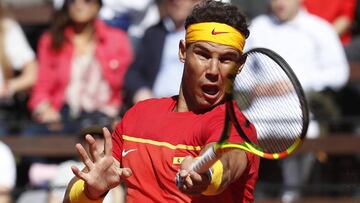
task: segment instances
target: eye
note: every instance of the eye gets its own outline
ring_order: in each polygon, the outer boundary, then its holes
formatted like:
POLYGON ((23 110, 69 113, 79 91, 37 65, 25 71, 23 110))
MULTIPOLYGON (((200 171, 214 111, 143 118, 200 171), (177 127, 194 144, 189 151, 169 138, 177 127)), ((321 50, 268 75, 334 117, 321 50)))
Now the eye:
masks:
POLYGON ((208 52, 200 51, 196 51, 195 54, 197 55, 200 60, 209 60, 207 59, 211 58, 210 54, 206 53, 208 52))
POLYGON ((235 59, 232 57, 224 56, 226 57, 221 57, 220 60, 221 63, 225 63, 226 64, 230 63, 235 62, 235 59))

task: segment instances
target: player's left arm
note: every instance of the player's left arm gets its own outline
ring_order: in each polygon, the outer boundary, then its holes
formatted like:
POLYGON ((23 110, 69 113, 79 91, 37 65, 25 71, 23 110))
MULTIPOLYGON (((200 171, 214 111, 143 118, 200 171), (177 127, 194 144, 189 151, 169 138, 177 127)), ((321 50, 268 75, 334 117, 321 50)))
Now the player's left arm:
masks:
MULTIPOLYGON (((227 152, 210 168, 211 172, 204 174, 199 174, 193 171, 189 170, 191 164, 196 159, 190 156, 186 157, 182 163, 181 167, 180 176, 184 178, 184 184, 179 189, 184 193, 192 195, 215 195, 220 193, 226 189, 231 183, 237 180, 241 177, 247 166, 248 160, 245 151, 238 149, 234 149, 227 152)), ((208 144, 203 151, 204 152, 209 147, 213 144, 208 144)))
POLYGON ((333 22, 333 26, 338 34, 341 35, 350 30, 351 27, 353 22, 356 6, 356 0, 345 0, 343 1, 342 2, 342 6, 340 10, 338 15, 339 15, 333 22))

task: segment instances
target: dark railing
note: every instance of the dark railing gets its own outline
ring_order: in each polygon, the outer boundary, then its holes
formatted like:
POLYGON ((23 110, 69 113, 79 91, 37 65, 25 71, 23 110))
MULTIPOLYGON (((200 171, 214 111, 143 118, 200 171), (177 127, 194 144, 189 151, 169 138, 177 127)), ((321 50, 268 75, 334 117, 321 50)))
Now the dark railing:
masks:
MULTIPOLYGON (((64 157, 76 155, 75 145, 78 140, 77 135, 48 135, 29 137, 13 135, 15 136, 8 136, 0 137, 0 140, 10 146, 14 154, 19 155, 35 156, 54 157, 64 157)), ((304 142, 296 152, 297 153, 310 153, 323 152, 328 154, 345 155, 360 154, 360 134, 348 133, 335 133, 315 139, 306 139, 304 142)))
MULTIPOLYGON (((356 177, 351 183, 346 180, 340 180, 332 181, 322 178, 307 183, 298 187, 305 195, 299 202, 305 203, 320 202, 327 202, 331 203, 340 202, 349 203, 356 202, 360 202, 360 198, 355 195, 360 192, 360 185, 358 181, 360 174, 356 174, 355 169, 360 167, 355 164, 360 162, 358 160, 349 168, 345 168, 339 164, 323 164, 321 168, 330 167, 336 167, 333 169, 324 169, 342 173, 352 170, 356 177)), ((77 154, 75 149, 75 145, 78 140, 77 136, 73 135, 47 135, 32 137, 16 136, 10 136, 0 137, 0 140, 9 145, 13 152, 17 157, 26 156, 38 156, 51 158, 66 157, 75 157, 77 154)), ((346 159, 350 156, 355 156, 355 159, 359 159, 360 151, 360 134, 344 133, 330 134, 326 136, 314 139, 307 139, 295 153, 312 153, 314 154, 323 153, 330 157, 343 157, 340 159, 346 159)), ((289 188, 281 182, 281 178, 274 181, 274 179, 268 180, 261 175, 257 184, 257 191, 265 190, 268 194, 264 196, 257 194, 255 203, 266 203, 281 202, 279 197, 283 188, 289 188)), ((14 189, 14 196, 18 196, 21 192, 37 189, 26 186, 14 189)), ((280 170, 271 170, 272 173, 279 176, 280 170)), ((270 164, 277 165, 279 161, 270 161, 270 164)), ((318 170, 315 174, 319 174, 318 170)), ((260 172, 265 174, 264 171, 260 172)))

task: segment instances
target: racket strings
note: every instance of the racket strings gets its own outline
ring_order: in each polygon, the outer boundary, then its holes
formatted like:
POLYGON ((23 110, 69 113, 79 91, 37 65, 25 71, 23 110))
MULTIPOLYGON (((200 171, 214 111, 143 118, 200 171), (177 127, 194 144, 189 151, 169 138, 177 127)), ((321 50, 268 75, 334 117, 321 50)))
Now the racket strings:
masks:
MULTIPOLYGON (((286 74, 282 70, 280 66, 269 58, 266 58, 266 60, 263 60, 259 57, 257 58, 260 63, 260 67, 274 67, 273 71, 270 71, 270 80, 274 80, 277 85, 272 87, 277 90, 273 92, 285 92, 284 98, 288 96, 287 92, 294 94, 294 87, 289 79, 286 74)), ((272 146, 278 151, 282 151, 284 148, 288 148, 293 143, 296 136, 292 136, 293 134, 287 132, 283 132, 286 130, 281 130, 278 134, 275 128, 271 128, 270 135, 276 135, 276 138, 281 137, 275 140, 271 139, 273 144, 272 146)), ((272 120, 266 121, 272 123, 271 125, 275 125, 278 123, 283 126, 287 126, 291 132, 297 132, 293 135, 299 134, 301 133, 296 131, 296 125, 293 124, 294 120, 293 118, 289 117, 277 119, 277 117, 273 117, 272 120)), ((286 105, 293 104, 298 104, 297 96, 291 96, 289 100, 286 105)), ((281 96, 272 97, 276 103, 281 103, 281 96)), ((277 112, 275 107, 272 109, 273 114, 277 112)), ((262 146, 268 146, 265 142, 262 146)), ((290 110, 297 109, 299 108, 290 108, 290 110)), ((290 115, 296 115, 295 112, 290 115)), ((295 118, 295 122, 297 121, 295 118)))
MULTIPOLYGON (((276 95, 282 92, 286 93, 287 91, 291 91, 293 88, 291 82, 287 81, 287 78, 285 74, 281 74, 284 73, 278 71, 282 69, 273 69, 268 72, 264 73, 261 75, 259 74, 263 80, 264 84, 262 84, 261 79, 256 80, 262 85, 271 85, 271 90, 266 89, 265 91, 268 91, 270 95, 274 94, 276 95), (263 75, 268 74, 268 78, 263 75), (272 85, 276 82, 276 86, 272 85)), ((288 139, 282 129, 279 134, 275 128, 270 128, 268 132, 264 132, 267 134, 265 135, 261 132, 259 142, 261 147, 267 147, 266 151, 271 151, 272 148, 275 151, 282 151, 290 146, 293 141, 294 140, 288 139), (266 136, 269 136, 267 140, 261 138, 266 136), (265 141, 269 141, 271 143, 270 145, 265 141), (272 139, 276 137, 278 139, 272 139)), ((262 122, 271 126, 278 124, 287 126, 292 127, 290 124, 290 120, 281 118, 281 120, 274 116, 274 117, 265 119, 262 122)), ((263 55, 256 55, 255 57, 259 64, 259 67, 273 67, 280 68, 275 62, 268 58, 263 58, 263 55)), ((279 97, 273 96, 274 102, 278 103, 279 97)), ((272 107, 271 111, 273 115, 276 111, 276 109, 272 107)), ((260 126, 265 124, 259 123, 260 126)), ((270 96, 266 94, 262 96, 270 96)))
POLYGON ((244 114, 254 125, 257 130, 258 144, 262 151, 269 153, 273 153, 282 152, 289 148, 301 136, 303 125, 303 118, 301 110, 301 104, 293 83, 281 66, 270 57, 262 53, 257 52, 253 52, 248 54, 245 64, 240 74, 237 75, 234 82, 234 91, 233 96, 238 107, 244 114))
MULTIPOLYGON (((277 77, 282 76, 280 77, 282 78, 277 80, 280 81, 274 89, 279 88, 279 92, 286 92, 288 91, 293 92, 294 88, 290 80, 289 82, 287 77, 286 74, 280 74, 283 73, 281 69, 274 69, 274 71, 270 71, 270 78, 273 79, 277 79, 277 77), (277 72, 280 71, 279 73, 277 72)), ((271 146, 275 147, 277 151, 281 151, 284 147, 287 148, 295 141, 292 139, 287 139, 285 133, 278 133, 274 130, 276 129, 271 129, 271 131, 270 135, 274 135, 279 134, 277 135, 281 138, 275 141, 277 141, 276 143, 273 139, 272 141, 273 145, 271 146)), ((285 119, 281 119, 278 122, 276 117, 273 118, 274 121, 269 120, 266 122, 274 122, 274 124, 279 123, 284 123, 282 124, 289 127, 291 131, 295 131, 294 127, 296 127, 290 122, 294 122, 289 118, 285 119)), ((269 59, 270 60, 260 60, 260 57, 258 57, 258 61, 260 62, 260 67, 269 67, 280 68, 275 62, 269 59)), ((290 100, 289 104, 293 104, 297 102, 298 101, 293 101, 298 97, 290 97, 291 101, 290 100)), ((281 102, 279 95, 277 98, 275 95, 274 99, 276 103, 277 103, 281 102)), ((276 112, 276 109, 273 109, 273 112, 276 112)), ((262 144, 264 147, 266 143, 262 144)))

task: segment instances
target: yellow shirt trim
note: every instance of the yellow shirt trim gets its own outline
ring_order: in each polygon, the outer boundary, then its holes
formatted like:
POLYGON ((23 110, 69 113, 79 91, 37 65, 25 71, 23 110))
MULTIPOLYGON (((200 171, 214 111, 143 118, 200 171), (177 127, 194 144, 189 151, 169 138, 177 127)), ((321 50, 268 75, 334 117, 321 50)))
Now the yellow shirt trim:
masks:
POLYGON ((193 150, 199 151, 203 148, 200 146, 192 146, 181 144, 174 145, 167 142, 154 141, 154 140, 140 138, 132 137, 126 135, 122 135, 123 139, 127 141, 135 142, 147 144, 151 144, 152 145, 166 147, 174 150, 175 149, 193 150))

